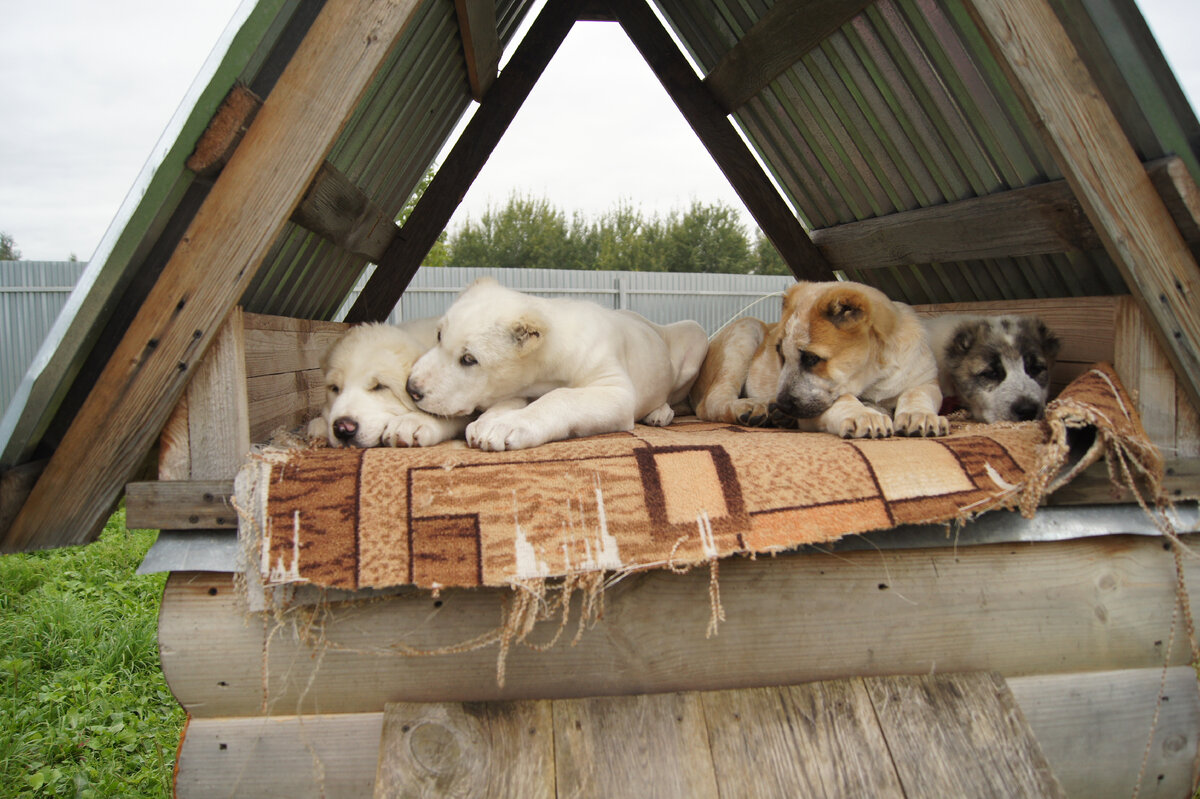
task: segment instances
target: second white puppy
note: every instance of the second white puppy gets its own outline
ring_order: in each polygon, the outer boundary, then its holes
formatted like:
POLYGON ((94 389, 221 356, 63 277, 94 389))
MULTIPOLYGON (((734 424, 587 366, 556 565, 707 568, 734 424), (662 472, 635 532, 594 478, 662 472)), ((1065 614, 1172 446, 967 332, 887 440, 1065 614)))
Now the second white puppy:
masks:
POLYGON ((368 323, 349 328, 331 347, 321 362, 326 395, 321 415, 312 420, 307 429, 311 438, 325 438, 331 446, 428 446, 461 435, 468 420, 441 418, 420 411, 407 394, 406 385, 411 367, 420 355, 436 343, 436 319, 421 319, 399 325, 368 323))
POLYGON ((459 416, 484 411, 466 430, 467 444, 485 450, 498 451, 528 448, 554 440, 632 429, 635 421, 663 427, 674 417, 672 406, 685 400, 707 350, 707 338, 702 326, 689 320, 661 327, 632 312, 610 310, 586 301, 538 298, 502 286, 490 278, 481 278, 467 287, 438 323, 438 345, 415 362, 408 384, 409 393, 420 409, 441 416, 459 416))

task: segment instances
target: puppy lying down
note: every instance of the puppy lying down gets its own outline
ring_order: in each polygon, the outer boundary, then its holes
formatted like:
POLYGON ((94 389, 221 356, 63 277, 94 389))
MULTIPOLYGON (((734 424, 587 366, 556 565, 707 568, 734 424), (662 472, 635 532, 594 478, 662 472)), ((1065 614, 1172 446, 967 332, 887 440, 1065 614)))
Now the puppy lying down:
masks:
POLYGON ((526 448, 554 440, 632 429, 635 421, 665 427, 674 417, 673 405, 685 400, 708 347, 702 326, 689 320, 661 327, 632 312, 610 310, 585 301, 537 298, 502 286, 490 278, 480 278, 465 289, 438 323, 437 345, 416 361, 408 381, 408 392, 420 410, 442 417, 460 417, 480 411, 481 415, 466 427, 467 444, 484 450, 499 451, 526 448))
POLYGON ((364 324, 349 328, 327 352, 322 362, 325 390, 325 400, 321 415, 309 422, 308 437, 326 439, 331 446, 428 446, 461 435, 467 420, 436 417, 419 410, 408 395, 406 385, 412 365, 420 355, 436 343, 436 319, 423 319, 396 326, 379 323, 364 324))
POLYGON ((781 321, 772 325, 750 317, 736 320, 715 335, 691 393, 692 407, 701 419, 759 426, 766 424, 827 432, 844 437, 882 437, 891 435, 938 436, 949 433, 948 420, 938 414, 941 401, 935 360, 920 321, 908 306, 891 300, 873 287, 851 282, 799 282, 785 293, 781 321))
POLYGON ((943 315, 924 320, 938 364, 940 386, 945 397, 955 399, 968 409, 973 419, 984 422, 1033 420, 1041 417, 1047 400, 1050 371, 1060 347, 1059 339, 1039 318, 1024 316, 943 315))

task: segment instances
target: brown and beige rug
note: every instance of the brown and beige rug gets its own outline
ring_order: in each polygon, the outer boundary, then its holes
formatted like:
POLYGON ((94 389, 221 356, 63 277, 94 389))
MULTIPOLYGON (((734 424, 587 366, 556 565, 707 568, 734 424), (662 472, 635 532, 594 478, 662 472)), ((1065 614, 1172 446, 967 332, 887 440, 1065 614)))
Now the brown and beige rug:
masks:
POLYGON ((933 439, 844 440, 830 435, 724 425, 684 419, 664 429, 638 425, 632 432, 563 441, 509 454, 481 452, 456 441, 425 449, 268 448, 255 455, 238 476, 238 504, 243 512, 242 535, 265 585, 306 584, 330 588, 513 586, 586 574, 687 567, 738 554, 770 553, 903 524, 966 520, 994 508, 1019 508, 1031 515, 1045 494, 1115 447, 1145 475, 1161 474, 1161 459, 1143 432, 1136 412, 1109 365, 1098 365, 1068 386, 1049 407, 1045 422, 988 425, 956 422, 949 437, 933 439), (1067 430, 1093 427, 1096 441, 1083 457, 1069 463, 1067 430))

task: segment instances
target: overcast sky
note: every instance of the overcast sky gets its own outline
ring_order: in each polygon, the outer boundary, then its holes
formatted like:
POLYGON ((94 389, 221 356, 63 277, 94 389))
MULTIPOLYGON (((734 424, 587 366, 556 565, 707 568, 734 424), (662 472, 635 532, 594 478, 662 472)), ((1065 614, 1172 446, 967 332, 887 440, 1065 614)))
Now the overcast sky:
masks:
MULTIPOLYGON (((28 260, 89 259, 193 80, 239 4, 238 0, 0 0, 0 219, 0 232, 8 233, 28 260)), ((488 204, 501 205, 513 191, 549 199, 560 209, 594 214, 610 209, 624 198, 649 214, 685 208, 694 200, 742 205, 638 55, 615 25, 590 23, 575 28, 460 207, 452 227, 467 213, 476 218, 488 204), (561 152, 546 147, 554 141, 564 142, 561 152)), ((1139 0, 1141 6, 1194 107, 1200 106, 1200 0, 1139 0)))

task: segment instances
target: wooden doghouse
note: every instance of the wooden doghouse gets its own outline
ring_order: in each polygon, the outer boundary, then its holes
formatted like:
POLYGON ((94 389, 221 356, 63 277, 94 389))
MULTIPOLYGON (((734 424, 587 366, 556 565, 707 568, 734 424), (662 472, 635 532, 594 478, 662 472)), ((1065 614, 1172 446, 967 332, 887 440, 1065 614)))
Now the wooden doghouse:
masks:
MULTIPOLYGON (((1040 0, 723 3, 688 0, 548 0, 501 72, 496 66, 534 2, 308 0, 243 7, 126 203, 0 426, 4 552, 91 541, 129 483, 129 524, 219 533, 206 547, 231 539, 230 483, 251 442, 304 419, 316 403, 316 359, 340 326, 329 322, 368 260, 379 266, 347 318, 351 322, 385 317, 562 40, 580 19, 620 24, 798 278, 863 280, 930 313, 953 306, 1039 312, 1065 339, 1059 385, 1097 361, 1111 361, 1167 462, 1167 494, 1194 495, 1200 447, 1199 227, 1200 128, 1131 0, 1050 3, 1040 0), (478 109, 402 229, 391 222, 473 99, 478 109), (139 481, 149 463, 160 482, 139 481)), ((493 625, 503 590, 328 597, 315 607, 325 647, 268 613, 246 614, 232 573, 194 568, 170 576, 159 630, 165 675, 191 717, 179 760, 179 795, 369 795, 383 751, 417 727, 433 733, 422 752, 445 752, 465 714, 497 734, 490 757, 505 758, 517 734, 593 748, 594 757, 531 767, 560 789, 603 786, 603 737, 571 742, 590 717, 662 726, 661 740, 708 723, 707 766, 723 796, 752 784, 745 759, 724 760, 712 714, 756 700, 726 690, 843 681, 823 694, 831 705, 893 689, 892 676, 990 672, 985 682, 922 684, 927 692, 989 695, 1001 717, 1024 719, 1006 732, 1039 752, 973 749, 978 784, 1022 764, 1079 795, 1183 795, 1192 785, 1200 706, 1180 603, 1180 580, 1197 585, 1197 562, 1172 554, 1151 518, 1126 495, 1113 497, 1103 464, 1071 482, 1028 522, 1004 512, 984 515, 948 543, 942 531, 906 530, 872 538, 869 548, 730 561, 720 568, 725 626, 707 639, 709 575, 648 572, 608 589, 604 619, 571 647, 509 653, 505 687, 497 685, 495 653, 486 649, 428 658, 385 657, 371 647, 399 629, 433 630, 432 646, 456 644, 493 625), (614 696, 641 697, 627 706, 570 704, 614 696), (501 715, 520 726, 478 721, 501 715)), ((893 748, 893 780, 919 794, 920 734, 910 757, 893 748)), ((388 755, 379 785, 417 773, 388 755)), ((697 774, 693 760, 642 774, 697 774)), ((830 752, 781 760, 840 761, 830 752)))

